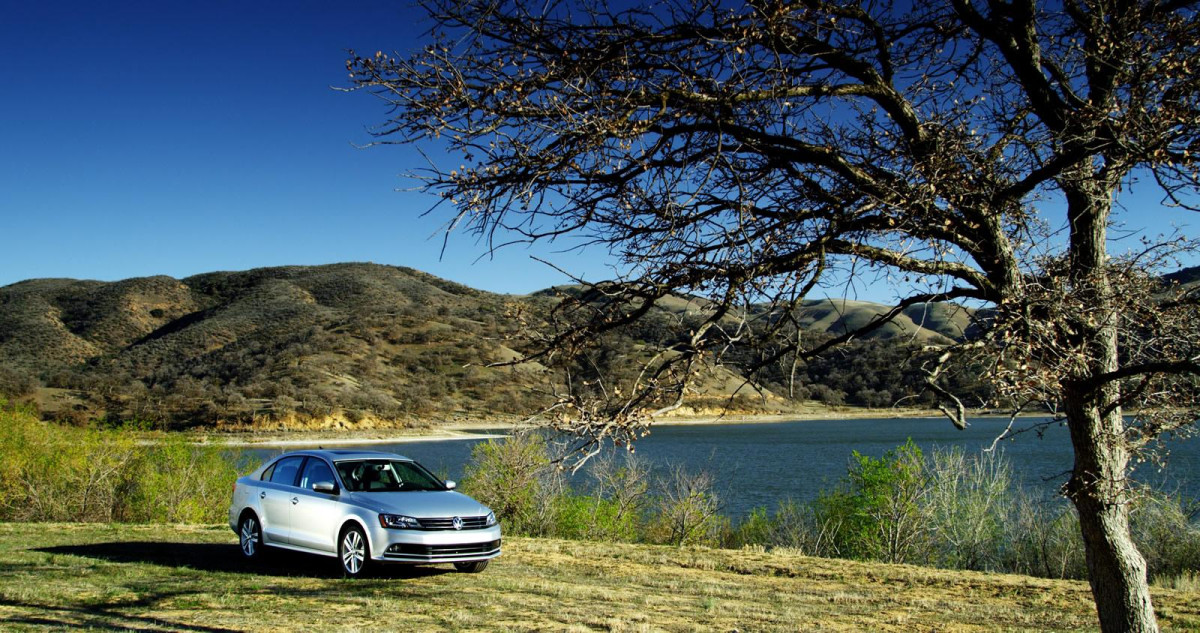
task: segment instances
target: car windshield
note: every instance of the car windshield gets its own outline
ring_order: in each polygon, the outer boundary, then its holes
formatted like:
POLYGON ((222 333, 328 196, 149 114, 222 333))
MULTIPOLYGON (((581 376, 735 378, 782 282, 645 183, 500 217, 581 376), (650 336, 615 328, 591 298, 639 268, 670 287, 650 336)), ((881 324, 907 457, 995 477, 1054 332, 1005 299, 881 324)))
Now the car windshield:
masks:
POLYGON ((435 477, 415 462, 381 459, 370 459, 366 460, 351 460, 335 462, 337 469, 346 488, 352 492, 438 491, 445 490, 445 486, 435 477))

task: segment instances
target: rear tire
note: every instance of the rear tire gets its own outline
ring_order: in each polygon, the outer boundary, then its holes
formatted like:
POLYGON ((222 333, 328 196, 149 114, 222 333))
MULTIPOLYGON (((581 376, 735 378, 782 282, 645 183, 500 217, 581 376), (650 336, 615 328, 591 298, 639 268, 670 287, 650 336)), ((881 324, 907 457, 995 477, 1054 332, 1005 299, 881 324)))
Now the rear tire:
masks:
POLYGON ((263 556, 263 544, 261 527, 255 514, 249 512, 244 515, 239 523, 238 533, 239 537, 239 544, 243 557, 247 560, 261 560, 263 556))
POLYGON ((456 570, 461 573, 479 573, 485 570, 489 564, 489 560, 479 560, 481 561, 459 562, 454 563, 456 570))
POLYGON ((354 578, 363 577, 367 572, 371 564, 369 545, 364 532, 357 526, 352 526, 345 529, 339 538, 338 557, 341 570, 345 578, 354 578))

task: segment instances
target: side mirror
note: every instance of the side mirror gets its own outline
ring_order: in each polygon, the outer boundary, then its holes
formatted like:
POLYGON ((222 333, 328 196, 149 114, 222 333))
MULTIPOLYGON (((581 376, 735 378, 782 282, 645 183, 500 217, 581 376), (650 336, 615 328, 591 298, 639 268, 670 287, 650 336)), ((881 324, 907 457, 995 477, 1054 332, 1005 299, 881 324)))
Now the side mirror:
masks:
POLYGON ((329 481, 319 481, 312 484, 312 490, 316 492, 331 494, 336 494, 337 489, 334 483, 329 481))
POLYGON ((445 486, 447 490, 452 490, 456 488, 456 482, 452 480, 446 480, 445 482, 445 486))

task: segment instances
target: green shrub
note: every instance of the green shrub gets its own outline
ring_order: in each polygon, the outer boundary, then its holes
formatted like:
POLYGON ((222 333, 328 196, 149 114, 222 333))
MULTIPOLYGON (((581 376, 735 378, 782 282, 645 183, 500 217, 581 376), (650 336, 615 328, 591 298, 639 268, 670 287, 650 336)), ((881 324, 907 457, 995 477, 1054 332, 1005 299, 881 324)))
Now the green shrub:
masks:
POLYGON ((815 503, 816 524, 829 531, 831 547, 838 556, 851 558, 882 560, 886 562, 906 562, 912 558, 928 525, 926 507, 922 502, 927 490, 924 462, 921 450, 909 439, 905 444, 877 459, 853 451, 851 465, 841 487, 829 493, 822 493, 815 503))
POLYGON ((729 543, 733 547, 756 545, 773 548, 782 548, 816 556, 835 556, 829 532, 818 521, 815 504, 801 504, 789 499, 780 501, 773 515, 764 508, 756 508, 740 522, 732 534, 729 543))
POLYGON ((736 548, 752 545, 770 546, 775 544, 775 535, 776 523, 775 518, 770 515, 765 507, 756 507, 751 510, 750 514, 740 521, 733 532, 730 545, 736 548))
POLYGON ((623 512, 620 504, 616 501, 596 496, 573 494, 564 494, 555 499, 556 508, 555 513, 556 521, 555 536, 562 538, 599 541, 634 542, 640 540, 644 529, 639 514, 623 512))
POLYGON ((195 445, 178 436, 167 436, 141 453, 131 519, 140 522, 195 523, 219 523, 226 519, 231 488, 239 473, 233 459, 220 447, 195 445))
POLYGON ((112 431, 66 428, 43 422, 24 412, 10 410, 1 414, 0 444, 5 454, 3 500, 0 504, 7 520, 66 521, 110 521, 122 519, 128 512, 128 491, 135 485, 133 468, 138 448, 130 435, 112 431))
POLYGON ((465 468, 463 490, 492 509, 508 531, 518 534, 535 535, 549 535, 555 532, 555 514, 559 507, 556 498, 562 494, 565 488, 562 475, 550 459, 547 441, 539 433, 516 433, 502 441, 489 440, 478 444, 472 450, 471 462, 465 468))
POLYGON ((217 447, 193 446, 180 436, 157 435, 156 441, 141 441, 139 435, 124 429, 77 428, 44 422, 18 408, 0 406, 0 488, 0 520, 31 521, 57 521, 220 522, 226 515, 231 484, 238 474, 235 462, 217 447))

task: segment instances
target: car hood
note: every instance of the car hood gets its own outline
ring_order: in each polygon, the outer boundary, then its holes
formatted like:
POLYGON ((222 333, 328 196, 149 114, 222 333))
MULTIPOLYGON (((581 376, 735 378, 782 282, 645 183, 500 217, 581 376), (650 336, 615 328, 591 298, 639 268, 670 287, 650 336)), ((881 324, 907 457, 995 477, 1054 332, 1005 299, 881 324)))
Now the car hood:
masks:
POLYGON ((411 491, 407 492, 359 492, 353 493, 356 501, 379 512, 400 514, 417 518, 439 518, 459 516, 482 516, 490 512, 487 508, 467 495, 452 491, 411 491))

